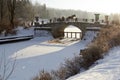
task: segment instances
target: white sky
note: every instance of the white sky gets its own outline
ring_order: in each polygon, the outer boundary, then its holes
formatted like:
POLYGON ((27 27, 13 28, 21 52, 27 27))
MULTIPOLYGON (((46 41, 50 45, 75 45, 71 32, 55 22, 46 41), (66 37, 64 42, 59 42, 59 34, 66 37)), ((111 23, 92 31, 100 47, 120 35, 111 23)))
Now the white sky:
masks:
POLYGON ((70 9, 81 10, 93 12, 100 12, 109 14, 112 13, 120 13, 120 1, 118 0, 32 0, 33 2, 37 2, 36 1, 42 4, 46 4, 48 8, 49 7, 63 9, 70 9))

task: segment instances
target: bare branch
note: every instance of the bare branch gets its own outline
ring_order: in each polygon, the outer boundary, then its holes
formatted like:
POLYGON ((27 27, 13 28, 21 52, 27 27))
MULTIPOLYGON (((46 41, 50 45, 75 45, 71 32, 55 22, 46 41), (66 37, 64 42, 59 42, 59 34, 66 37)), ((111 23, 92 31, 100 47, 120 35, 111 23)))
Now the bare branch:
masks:
POLYGON ((1 68, 0 71, 0 80, 8 80, 9 78, 12 74, 15 68, 16 60, 16 56, 14 59, 13 58, 11 62, 11 58, 10 60, 7 59, 5 53, 5 49, 4 51, 1 59, 0 68, 1 68), (10 63, 12 62, 13 64, 10 63))

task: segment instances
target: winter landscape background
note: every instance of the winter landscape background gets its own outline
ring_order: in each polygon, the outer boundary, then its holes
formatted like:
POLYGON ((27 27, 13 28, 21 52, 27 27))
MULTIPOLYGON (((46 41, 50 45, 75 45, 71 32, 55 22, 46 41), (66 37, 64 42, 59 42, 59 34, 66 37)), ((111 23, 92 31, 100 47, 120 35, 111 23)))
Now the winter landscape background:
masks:
MULTIPOLYGON (((24 0, 0 0, 0 80, 120 80, 120 50, 120 21, 119 2, 116 0, 100 0, 102 1, 96 0, 89 1, 85 0, 72 0, 68 1, 58 0, 57 2, 54 0, 24 0), (45 24, 64 24, 62 23, 68 24, 70 25, 65 25, 64 32, 63 36, 57 38, 53 36, 53 31, 49 31, 47 26, 42 26, 45 24), (82 31, 79 26, 72 25, 69 23, 80 23, 80 20, 84 24, 102 25, 102 27, 98 26, 87 26, 86 30, 82 31), (77 34, 77 38, 70 32, 81 32, 77 34), (23 39, 27 39, 24 42, 23 39), (40 29, 42 30, 35 30, 36 29, 40 29), (85 32, 85 34, 82 33, 85 32)), ((57 25, 53 28, 58 27, 57 25)))

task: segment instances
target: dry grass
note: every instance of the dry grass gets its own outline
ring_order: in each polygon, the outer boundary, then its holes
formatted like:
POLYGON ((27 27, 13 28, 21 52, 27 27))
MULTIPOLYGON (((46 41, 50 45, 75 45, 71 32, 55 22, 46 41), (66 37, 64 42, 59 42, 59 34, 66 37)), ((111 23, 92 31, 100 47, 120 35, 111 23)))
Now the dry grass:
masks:
POLYGON ((60 39, 54 39, 52 40, 47 41, 50 43, 61 43, 60 39))
POLYGON ((109 46, 112 47, 120 45, 120 33, 117 34, 117 35, 112 38, 109 42, 109 46))
MULTIPOLYGON (((111 48, 115 46, 109 46, 112 44, 113 45, 115 44, 111 43, 111 39, 113 43, 113 38, 116 38, 114 37, 118 38, 119 40, 119 37, 116 37, 119 33, 120 35, 120 26, 112 26, 114 27, 109 27, 102 29, 100 33, 95 41, 94 43, 93 41, 93 45, 97 45, 98 46, 105 52, 109 50, 111 48)), ((116 39, 114 39, 114 40, 115 40, 116 39)), ((118 45, 119 45, 119 44, 118 43, 118 45)), ((117 45, 116 44, 116 46, 117 46, 117 45)))
POLYGON ((40 70, 40 74, 34 78, 32 79, 35 80, 53 80, 51 74, 50 73, 43 70, 41 72, 40 70))
POLYGON ((65 60, 65 63, 61 65, 61 67, 57 70, 53 72, 56 77, 56 80, 65 80, 71 76, 72 76, 80 72, 82 63, 84 63, 81 61, 83 61, 81 57, 82 56, 75 56, 73 59, 69 60, 70 59, 65 60))
POLYGON ((82 55, 84 61, 83 66, 83 67, 87 69, 93 64, 95 63, 93 62, 97 62, 95 61, 103 57, 103 54, 104 56, 106 52, 110 50, 110 48, 120 45, 120 26, 114 26, 112 27, 107 27, 102 29, 97 37, 92 43, 92 44, 89 45, 87 49, 82 50, 80 54, 82 55))
POLYGON ((92 46, 82 51, 81 53, 83 60, 82 66, 84 69, 88 69, 95 61, 103 57, 102 52, 103 52, 102 49, 101 49, 97 46, 92 46))

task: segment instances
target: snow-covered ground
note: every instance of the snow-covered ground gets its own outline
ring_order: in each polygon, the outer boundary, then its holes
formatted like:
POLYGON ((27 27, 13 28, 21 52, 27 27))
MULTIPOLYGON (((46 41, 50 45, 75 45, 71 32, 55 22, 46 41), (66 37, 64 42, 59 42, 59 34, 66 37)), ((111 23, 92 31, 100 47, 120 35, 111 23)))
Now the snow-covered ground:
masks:
MULTIPOLYGON (((20 42, 5 44, 0 45, 0 53, 5 53, 7 59, 8 58, 16 58, 16 65, 14 71, 9 80, 29 80, 31 79, 39 73, 39 71, 44 69, 48 71, 50 71, 56 69, 60 66, 61 62, 62 64, 66 58, 72 58, 75 54, 79 54, 80 50, 80 49, 84 49, 87 45, 87 44, 91 42, 91 41, 97 33, 90 31, 88 31, 85 36, 85 40, 81 40, 73 41, 69 43, 69 42, 66 44, 60 44, 50 43, 48 42, 54 38, 49 34, 47 35, 49 36, 44 36, 40 35, 39 37, 35 37, 35 38, 28 41, 20 42)), ((21 32, 22 31, 19 31, 23 34, 23 33, 26 34, 30 32, 25 33, 26 31, 21 32)), ((46 33, 46 31, 43 31, 42 34, 46 33)), ((66 39, 67 40, 62 40, 64 41, 68 40, 66 39)))
POLYGON ((87 71, 84 72, 80 74, 78 74, 66 80, 120 80, 120 46, 118 47, 116 47, 112 49, 107 53, 109 54, 105 56, 104 59, 99 60, 97 61, 98 63, 99 64, 91 68, 87 71))
POLYGON ((17 37, 24 36, 34 35, 33 29, 35 28, 31 28, 25 29, 23 27, 19 27, 16 29, 17 33, 16 35, 12 35, 4 36, 4 32, 3 34, 0 34, 0 39, 7 38, 17 37))

